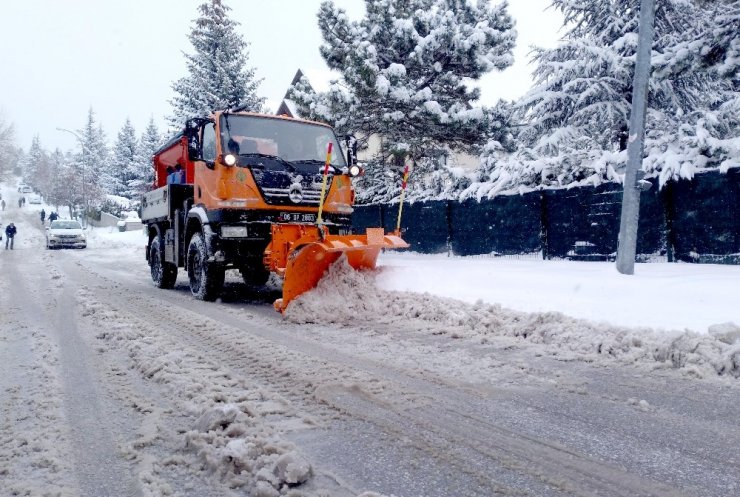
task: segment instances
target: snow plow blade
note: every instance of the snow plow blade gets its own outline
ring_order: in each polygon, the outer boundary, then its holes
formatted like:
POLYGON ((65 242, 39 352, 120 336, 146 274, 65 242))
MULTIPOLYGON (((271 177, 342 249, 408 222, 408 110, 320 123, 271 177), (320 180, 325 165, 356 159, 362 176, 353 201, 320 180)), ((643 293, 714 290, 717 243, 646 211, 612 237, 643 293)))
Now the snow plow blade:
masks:
POLYGON ((375 268, 378 256, 382 249, 395 249, 410 247, 397 233, 385 234, 383 228, 368 228, 364 235, 332 235, 324 234, 319 227, 295 225, 273 225, 272 241, 265 254, 270 269, 282 275, 284 279, 282 298, 275 301, 274 306, 277 311, 283 313, 291 301, 303 293, 314 288, 331 264, 344 254, 352 267, 358 270, 375 268))

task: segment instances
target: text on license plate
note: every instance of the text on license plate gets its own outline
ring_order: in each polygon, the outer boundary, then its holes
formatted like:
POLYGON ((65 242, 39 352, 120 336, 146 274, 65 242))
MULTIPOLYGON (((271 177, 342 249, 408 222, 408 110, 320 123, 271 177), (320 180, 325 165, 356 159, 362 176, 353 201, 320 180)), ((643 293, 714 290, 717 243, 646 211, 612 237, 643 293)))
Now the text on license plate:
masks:
POLYGON ((316 221, 316 214, 312 213, 295 213, 281 212, 278 217, 279 222, 297 222, 312 223, 316 221))

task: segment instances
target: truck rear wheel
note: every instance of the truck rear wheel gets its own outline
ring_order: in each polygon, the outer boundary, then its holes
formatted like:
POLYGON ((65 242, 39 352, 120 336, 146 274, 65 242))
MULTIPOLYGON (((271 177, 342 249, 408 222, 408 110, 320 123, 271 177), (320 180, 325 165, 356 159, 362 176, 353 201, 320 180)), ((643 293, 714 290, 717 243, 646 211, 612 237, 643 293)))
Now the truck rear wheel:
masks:
POLYGON ((224 283, 225 269, 220 265, 212 262, 208 262, 208 256, 205 242, 201 233, 195 233, 191 239, 188 247, 187 268, 191 292, 198 300, 212 301, 219 297, 224 283))
POLYGON ((164 253, 163 246, 160 236, 155 236, 151 243, 149 257, 150 267, 152 279, 156 287, 164 289, 170 289, 174 287, 177 276, 177 265, 164 261, 164 253))

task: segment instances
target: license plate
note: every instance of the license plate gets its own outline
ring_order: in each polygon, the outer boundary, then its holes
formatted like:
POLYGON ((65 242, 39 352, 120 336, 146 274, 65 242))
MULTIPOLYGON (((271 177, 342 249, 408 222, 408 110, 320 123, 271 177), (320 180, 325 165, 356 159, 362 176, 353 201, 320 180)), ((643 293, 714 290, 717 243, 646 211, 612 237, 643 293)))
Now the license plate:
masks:
POLYGON ((308 223, 312 223, 316 221, 316 214, 312 213, 297 213, 281 212, 278 217, 279 222, 291 222, 308 223))

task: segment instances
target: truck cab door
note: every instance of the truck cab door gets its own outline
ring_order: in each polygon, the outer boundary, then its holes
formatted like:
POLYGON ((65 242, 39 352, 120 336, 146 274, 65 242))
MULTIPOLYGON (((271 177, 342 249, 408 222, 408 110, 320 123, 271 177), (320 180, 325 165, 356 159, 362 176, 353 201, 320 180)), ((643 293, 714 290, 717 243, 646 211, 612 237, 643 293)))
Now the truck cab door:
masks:
POLYGON ((195 202, 204 204, 208 207, 214 207, 218 199, 217 191, 220 174, 215 170, 215 165, 218 154, 218 148, 217 144, 218 138, 215 123, 211 121, 202 123, 200 131, 200 143, 201 151, 199 161, 195 162, 195 202))

